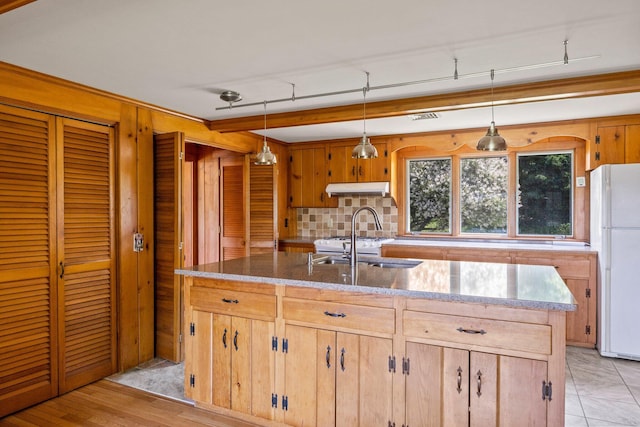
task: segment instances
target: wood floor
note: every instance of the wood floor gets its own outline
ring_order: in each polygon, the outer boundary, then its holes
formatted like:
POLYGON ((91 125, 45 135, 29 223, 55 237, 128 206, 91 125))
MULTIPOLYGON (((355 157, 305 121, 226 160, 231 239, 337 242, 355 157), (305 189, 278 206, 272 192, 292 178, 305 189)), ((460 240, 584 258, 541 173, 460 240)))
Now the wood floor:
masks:
POLYGON ((187 404, 168 399, 106 380, 102 380, 1 419, 0 426, 127 426, 197 426, 230 427, 256 427, 255 425, 212 414, 187 404))

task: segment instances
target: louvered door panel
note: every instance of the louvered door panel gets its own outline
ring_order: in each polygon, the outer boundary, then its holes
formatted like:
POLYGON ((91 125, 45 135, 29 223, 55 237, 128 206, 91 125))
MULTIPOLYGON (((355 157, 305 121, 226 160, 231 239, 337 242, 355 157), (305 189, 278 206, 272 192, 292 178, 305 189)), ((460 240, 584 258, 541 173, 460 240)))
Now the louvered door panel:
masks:
POLYGON ((275 166, 256 165, 252 162, 248 162, 250 174, 249 183, 249 247, 251 255, 276 251, 275 245, 276 237, 275 225, 276 221, 276 199, 275 166))
POLYGON ((58 242, 59 264, 64 270, 58 283, 60 346, 60 393, 65 392, 94 381, 115 372, 116 366, 115 315, 115 291, 113 249, 113 133, 111 128, 65 119, 58 119, 57 127, 58 137, 58 242))
POLYGON ((221 254, 222 260, 228 260, 245 256, 247 255, 245 232, 245 216, 246 218, 244 198, 245 196, 244 185, 244 158, 239 157, 221 159, 221 204, 222 208, 221 229, 221 254))
POLYGON ((45 115, 0 106, 0 417, 30 405, 52 397, 57 393, 55 306, 55 295, 51 286, 55 271, 51 259, 55 251, 53 244, 55 204, 50 163, 53 152, 53 136, 50 131, 53 126, 53 119, 45 115))
POLYGON ((181 277, 174 273, 175 269, 182 267, 182 253, 180 249, 182 238, 182 191, 182 161, 180 157, 184 150, 184 136, 178 132, 154 136, 154 200, 155 270, 155 348, 156 356, 177 362, 181 360, 179 337, 181 329, 181 277))

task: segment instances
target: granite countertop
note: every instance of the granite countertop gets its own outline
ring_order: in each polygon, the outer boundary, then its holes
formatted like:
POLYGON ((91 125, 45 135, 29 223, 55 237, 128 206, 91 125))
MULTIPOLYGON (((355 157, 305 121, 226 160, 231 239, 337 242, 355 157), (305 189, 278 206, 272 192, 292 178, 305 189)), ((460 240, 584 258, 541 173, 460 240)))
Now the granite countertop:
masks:
POLYGON ((419 264, 410 268, 383 268, 366 264, 384 258, 360 255, 357 268, 353 270, 348 264, 320 264, 308 265, 308 254, 276 252, 176 270, 177 275, 234 280, 270 284, 278 284, 379 294, 407 296, 416 298, 479 303, 538 309, 572 311, 576 309, 575 300, 564 282, 553 267, 547 266, 432 260, 408 260, 393 258, 386 258, 390 262, 414 262, 419 264))

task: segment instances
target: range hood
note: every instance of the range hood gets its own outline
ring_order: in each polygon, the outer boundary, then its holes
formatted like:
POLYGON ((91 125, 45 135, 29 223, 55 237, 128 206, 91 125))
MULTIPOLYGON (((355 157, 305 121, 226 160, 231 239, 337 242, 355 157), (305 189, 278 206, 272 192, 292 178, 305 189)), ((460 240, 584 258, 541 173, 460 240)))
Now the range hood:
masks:
POLYGON ((361 182, 357 183, 331 183, 326 186, 326 191, 329 196, 330 197, 334 195, 338 196, 343 195, 360 195, 383 196, 387 195, 389 192, 389 182, 361 182))

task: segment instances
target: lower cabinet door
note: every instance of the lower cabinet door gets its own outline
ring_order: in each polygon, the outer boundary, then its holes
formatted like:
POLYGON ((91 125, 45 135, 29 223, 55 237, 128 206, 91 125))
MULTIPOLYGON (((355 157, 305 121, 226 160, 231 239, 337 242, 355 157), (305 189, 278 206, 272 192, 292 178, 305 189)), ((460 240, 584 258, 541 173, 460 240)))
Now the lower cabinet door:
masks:
POLYGON ((406 354, 410 361, 410 374, 406 378, 406 426, 475 426, 479 427, 523 425, 534 426, 547 426, 547 404, 541 393, 543 383, 547 377, 547 363, 542 361, 491 354, 408 342, 406 346, 406 354))
POLYGON ((285 414, 286 425, 301 426, 362 426, 387 425, 392 418, 392 374, 389 370, 388 360, 392 352, 392 341, 388 339, 302 327, 286 325, 286 337, 288 341, 288 350, 285 356, 285 396, 287 403, 285 414))
POLYGON ((546 381, 548 374, 547 362, 514 357, 500 356, 499 371, 499 381, 498 385, 500 401, 499 410, 499 426, 512 425, 547 426, 547 411, 548 399, 542 398, 543 381, 546 381))
POLYGON ((468 351, 409 342, 406 345, 406 356, 410 362, 410 373, 406 378, 405 400, 406 408, 406 425, 413 426, 436 427, 445 426, 468 426, 469 366, 469 355, 468 351))
POLYGON ((274 333, 274 322, 263 321, 193 310, 191 314, 192 334, 187 342, 186 348, 189 363, 185 367, 185 395, 197 402, 201 402, 267 419, 274 419, 275 412, 271 404, 271 396, 275 388, 275 355, 271 348, 271 340, 274 333))

